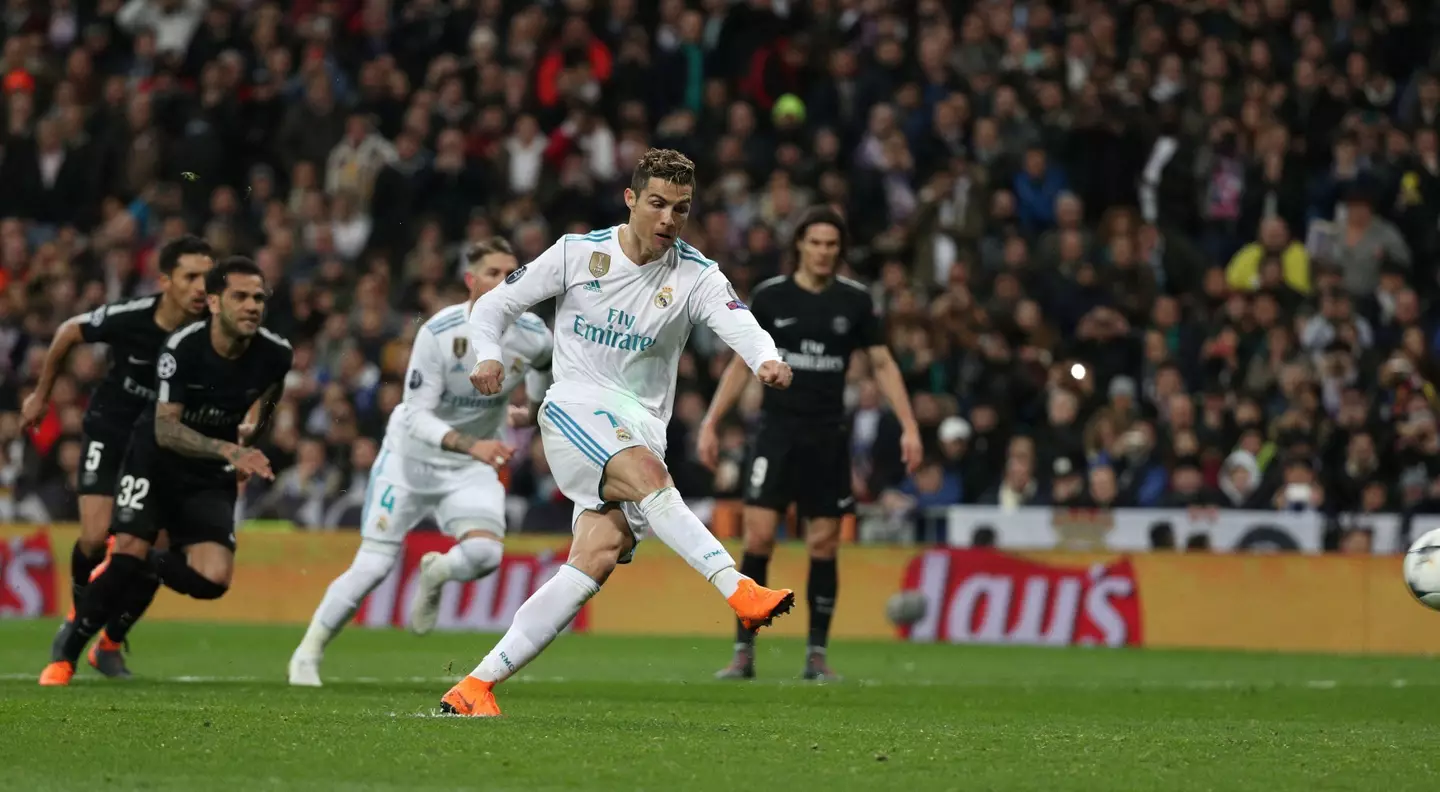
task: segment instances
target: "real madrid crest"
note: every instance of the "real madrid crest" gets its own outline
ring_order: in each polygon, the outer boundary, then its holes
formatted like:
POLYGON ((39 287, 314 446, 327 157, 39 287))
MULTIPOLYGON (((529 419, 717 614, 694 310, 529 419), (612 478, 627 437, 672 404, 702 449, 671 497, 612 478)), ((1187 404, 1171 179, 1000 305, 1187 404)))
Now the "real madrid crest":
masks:
POLYGON ((673 301, 673 290, 671 286, 666 286, 654 297, 654 304, 659 308, 663 309, 668 307, 673 301))
POLYGON ((452 339, 452 351, 457 359, 463 358, 468 350, 468 339, 462 336, 452 339))
POLYGON ((611 256, 608 254, 597 252, 593 252, 590 258, 588 269, 593 278, 599 278, 607 274, 610 267, 611 256))
POLYGON ((833 330, 838 335, 845 335, 850 327, 849 320, 843 316, 836 316, 833 321, 833 330))
POLYGON ((623 427, 617 427, 615 430, 615 434, 618 440, 622 442, 629 442, 632 438, 629 432, 623 427))

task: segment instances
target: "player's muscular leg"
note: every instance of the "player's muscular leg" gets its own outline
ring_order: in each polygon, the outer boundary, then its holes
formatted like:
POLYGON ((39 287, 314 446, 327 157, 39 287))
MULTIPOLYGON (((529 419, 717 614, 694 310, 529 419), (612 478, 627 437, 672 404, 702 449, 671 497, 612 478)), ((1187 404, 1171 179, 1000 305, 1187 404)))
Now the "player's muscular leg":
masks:
POLYGON ((748 505, 743 508, 742 519, 742 528, 744 540, 744 552, 749 555, 769 557, 773 552, 777 527, 781 514, 774 510, 761 507, 748 505))
POLYGON ((567 563, 582 572, 598 585, 603 585, 622 557, 632 549, 634 540, 624 515, 620 509, 612 507, 601 511, 585 511, 578 517, 574 532, 574 538, 567 563))
POLYGON ((840 520, 836 518, 811 518, 806 521, 805 530, 805 540, 809 557, 813 559, 822 559, 831 560, 835 559, 838 551, 840 532, 840 520))
POLYGON ((108 537, 115 498, 96 495, 85 495, 78 498, 80 516, 81 530, 77 545, 84 555, 93 557, 102 554, 108 537))
POLYGON ((118 533, 112 551, 113 555, 122 555, 134 557, 142 560, 146 559, 152 547, 151 542, 130 534, 118 533))
POLYGON ((208 581, 228 589, 233 579, 234 555, 229 548, 221 544, 213 542, 205 542, 191 545, 185 549, 188 565, 208 581))
POLYGON ((214 542, 202 542, 187 546, 183 553, 173 551, 150 553, 149 560, 151 566, 163 584, 178 593, 198 599, 210 600, 219 598, 227 592, 233 573, 233 553, 224 545, 214 542))
POLYGON ((636 446, 624 449, 611 458, 605 468, 602 496, 607 502, 640 502, 660 489, 674 486, 665 464, 648 449, 636 446))

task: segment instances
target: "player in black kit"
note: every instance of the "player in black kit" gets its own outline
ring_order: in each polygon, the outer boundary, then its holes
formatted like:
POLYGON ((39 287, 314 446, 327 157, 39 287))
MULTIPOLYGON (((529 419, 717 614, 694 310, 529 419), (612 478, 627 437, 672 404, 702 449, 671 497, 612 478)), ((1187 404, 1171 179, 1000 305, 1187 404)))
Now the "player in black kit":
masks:
POLYGON ((41 685, 66 685, 73 675, 75 663, 89 638, 112 618, 127 622, 141 593, 152 594, 157 580, 178 592, 200 599, 217 599, 227 591, 232 576, 235 546, 234 517, 239 477, 274 477, 264 453, 247 446, 262 432, 280 395, 294 355, 290 343, 260 326, 267 292, 260 268, 248 259, 232 256, 214 268, 205 281, 211 318, 183 328, 167 338, 157 357, 158 402, 138 419, 120 470, 112 529, 116 539, 108 566, 83 592, 72 629, 52 646, 52 661, 41 675, 41 685), (260 415, 250 436, 242 436, 240 428, 258 402, 260 415), (161 529, 168 532, 173 550, 151 551, 161 529))
MULTIPOLYGON (((759 283, 750 297, 751 312, 772 338, 794 373, 791 389, 764 393, 760 426, 750 449, 743 521, 745 549, 740 572, 764 586, 779 519, 793 502, 802 521, 810 563, 808 582, 809 630, 804 679, 837 681, 826 660, 826 647, 838 589, 837 556, 841 517, 853 511, 848 429, 843 403, 846 369, 853 351, 867 352, 877 384, 902 424, 901 457, 911 472, 920 463, 924 451, 902 376, 885 342, 872 298, 863 284, 835 275, 846 234, 843 218, 829 208, 817 207, 804 214, 794 234, 795 273, 759 283)), ((717 428, 750 381, 749 371, 737 357, 727 368, 699 430, 697 443, 700 460, 713 469, 718 459, 717 428)), ((732 663, 716 675, 721 678, 754 678, 754 634, 737 624, 737 645, 732 663)))
MULTIPOLYGON (((21 406, 22 420, 30 427, 38 423, 48 410, 51 390, 72 349, 80 344, 103 343, 109 347, 110 368, 90 399, 84 418, 83 457, 78 489, 81 532, 71 552, 72 603, 90 580, 91 573, 104 556, 119 469, 136 418, 155 401, 155 361, 160 347, 171 332, 202 317, 206 311, 205 277, 214 265, 212 248, 204 240, 187 234, 162 246, 158 261, 160 293, 105 305, 62 323, 50 345, 35 389, 21 406)), ((108 677, 128 677, 120 647, 129 625, 111 624, 89 656, 91 664, 108 677)))

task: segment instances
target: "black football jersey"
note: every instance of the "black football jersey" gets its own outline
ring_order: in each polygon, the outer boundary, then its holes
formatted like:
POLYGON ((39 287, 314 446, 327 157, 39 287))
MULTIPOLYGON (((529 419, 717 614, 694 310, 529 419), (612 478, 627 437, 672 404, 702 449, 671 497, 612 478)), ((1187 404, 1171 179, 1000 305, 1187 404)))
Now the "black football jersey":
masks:
MULTIPOLYGON (((287 340, 262 327, 241 355, 233 359, 222 357, 215 349, 209 332, 213 317, 179 329, 166 340, 156 362, 158 402, 183 404, 182 424, 206 436, 238 443, 238 428, 257 399, 273 385, 282 382, 292 366, 293 349, 287 340)), ((224 461, 185 456, 159 446, 155 440, 153 405, 136 423, 131 448, 152 448, 151 475, 168 475, 196 484, 234 483, 235 475, 224 461)))
POLYGON ((793 371, 792 385, 787 390, 765 389, 762 410, 767 417, 827 423, 838 422, 844 417, 843 397, 848 363, 853 351, 885 344, 872 297, 863 284, 844 278, 836 278, 819 294, 802 288, 792 278, 783 276, 761 282, 752 293, 750 307, 759 324, 772 336, 783 358, 793 371))
POLYGON ((78 317, 82 339, 87 343, 103 343, 108 346, 109 370, 92 395, 85 417, 85 429, 91 436, 127 435, 137 418, 156 398, 155 364, 160 348, 170 332, 157 325, 155 317, 160 301, 160 294, 104 305, 78 317))

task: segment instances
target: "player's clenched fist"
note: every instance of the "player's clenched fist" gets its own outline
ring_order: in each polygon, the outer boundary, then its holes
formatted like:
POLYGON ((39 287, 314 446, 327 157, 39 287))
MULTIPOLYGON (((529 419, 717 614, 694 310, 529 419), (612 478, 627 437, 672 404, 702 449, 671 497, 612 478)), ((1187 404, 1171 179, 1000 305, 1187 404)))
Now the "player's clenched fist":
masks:
POLYGON ((757 371, 757 378, 766 386, 782 390, 788 388, 791 383, 792 375, 791 369, 786 363, 779 361, 768 361, 762 364, 757 371))
POLYGON ((485 360, 477 363, 470 376, 471 384, 483 395, 494 395, 500 392, 504 377, 504 368, 499 360, 485 360))

